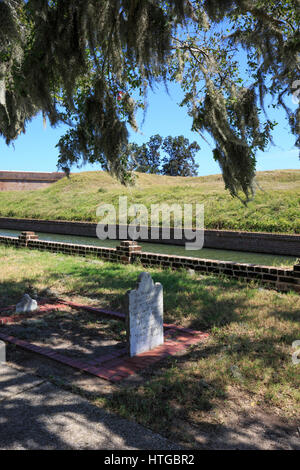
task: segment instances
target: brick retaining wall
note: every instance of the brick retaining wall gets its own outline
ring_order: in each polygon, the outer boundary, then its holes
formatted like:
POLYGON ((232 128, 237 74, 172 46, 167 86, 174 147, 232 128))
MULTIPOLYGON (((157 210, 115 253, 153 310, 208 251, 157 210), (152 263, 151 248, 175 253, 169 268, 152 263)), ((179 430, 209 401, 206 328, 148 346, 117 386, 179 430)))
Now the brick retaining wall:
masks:
POLYGON ((54 172, 50 173, 46 172, 22 172, 4 171, 0 171, 0 191, 19 190, 32 190, 44 188, 64 177, 66 173, 58 172, 54 172))
POLYGON ((300 262, 292 268, 281 268, 243 263, 239 263, 187 257, 143 252, 138 244, 132 241, 122 241, 117 248, 111 248, 82 245, 76 245, 65 243, 39 240, 34 232, 24 232, 17 238, 0 236, 0 243, 10 246, 19 247, 24 247, 46 251, 83 256, 92 256, 113 262, 119 262, 127 264, 138 263, 145 267, 155 267, 176 269, 192 269, 196 272, 207 274, 222 275, 232 277, 236 279, 242 279, 246 281, 255 280, 274 288, 285 291, 290 290, 294 290, 300 293, 300 262))
MULTIPOLYGON (((245 232, 221 230, 204 230, 204 247, 209 248, 273 254, 292 256, 300 256, 300 235, 278 234, 258 232, 245 232)), ((0 229, 25 230, 33 230, 37 232, 52 233, 67 235, 84 236, 96 237, 96 228, 97 224, 86 222, 54 221, 31 219, 23 219, 0 217, 0 229)), ((159 229, 157 239, 151 238, 151 227, 148 227, 148 238, 138 240, 141 241, 164 244, 183 245, 189 240, 176 238, 176 229, 170 229, 170 237, 166 240, 162 238, 161 228, 159 229)), ((116 235, 117 239, 124 238, 118 236, 121 230, 127 231, 127 227, 117 226, 116 227, 116 235)))

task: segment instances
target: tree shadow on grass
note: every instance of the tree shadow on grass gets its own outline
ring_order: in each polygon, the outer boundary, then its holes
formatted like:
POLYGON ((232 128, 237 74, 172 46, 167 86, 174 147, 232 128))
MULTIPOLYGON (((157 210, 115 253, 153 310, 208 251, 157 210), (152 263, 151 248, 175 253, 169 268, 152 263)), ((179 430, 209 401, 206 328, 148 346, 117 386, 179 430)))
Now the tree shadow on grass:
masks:
POLYGON ((269 316, 272 317, 276 318, 279 320, 281 320, 296 323, 296 326, 299 326, 300 322, 300 308, 298 309, 288 310, 285 308, 277 307, 277 308, 271 311, 270 310, 269 316))
MULTIPOLYGON (((126 409, 126 416, 131 416, 155 431, 163 429, 163 434, 170 439, 193 447, 217 449, 225 449, 300 448, 299 438, 296 434, 296 419, 291 420, 291 424, 272 415, 272 404, 264 401, 264 394, 260 393, 259 398, 263 406, 251 409, 251 413, 237 404, 232 407, 232 411, 228 410, 228 404, 234 402, 235 397, 231 390, 236 389, 243 398, 243 405, 256 399, 251 390, 251 384, 257 386, 262 383, 266 391, 274 389, 284 397, 281 391, 287 385, 289 398, 294 394, 294 405, 297 406, 296 394, 300 385, 300 376, 292 364, 291 357, 283 354, 277 348, 277 339, 265 341, 264 339, 248 342, 240 335, 231 335, 231 345, 224 344, 222 340, 198 344, 181 356, 171 358, 145 373, 146 381, 142 387, 128 388, 115 392, 111 398, 110 406, 116 411, 126 409), (220 412, 228 415, 224 422, 214 419, 214 412, 220 412), (260 360, 259 371, 255 361, 260 360), (284 368, 290 369, 285 374, 284 368), (272 370, 272 374, 264 372, 272 370), (252 363, 254 367, 248 366, 252 363)), ((289 345, 292 337, 288 333, 281 338, 289 345)))
POLYGON ((0 309, 5 308, 11 305, 13 305, 20 301, 24 293, 32 294, 34 287, 34 280, 29 278, 25 278, 24 280, 20 281, 4 281, 0 282, 0 309))
MULTIPOLYGON (((149 271, 155 282, 159 282, 163 285, 164 295, 164 318, 166 322, 180 323, 183 319, 188 318, 188 327, 196 329, 208 329, 214 326, 221 326, 234 321, 244 321, 240 312, 247 299, 247 285, 235 281, 207 276, 200 280, 187 275, 186 272, 176 272, 167 270, 159 271, 149 271), (228 289, 232 289, 234 296, 225 298, 224 294, 228 289)), ((68 274, 74 279, 71 289, 67 290, 65 295, 72 296, 83 295, 93 299, 97 299, 101 302, 109 303, 110 308, 120 311, 125 311, 125 293, 129 290, 135 288, 139 274, 146 270, 141 267, 126 267, 118 265, 111 265, 106 269, 98 269, 94 266, 81 266, 77 265, 68 270, 68 274)))

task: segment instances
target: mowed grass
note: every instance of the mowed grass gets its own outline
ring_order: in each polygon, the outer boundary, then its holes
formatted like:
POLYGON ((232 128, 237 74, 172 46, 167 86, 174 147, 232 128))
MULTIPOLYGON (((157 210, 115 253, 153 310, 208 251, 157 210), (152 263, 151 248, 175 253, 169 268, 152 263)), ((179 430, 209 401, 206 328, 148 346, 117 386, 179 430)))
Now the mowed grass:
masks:
MULTIPOLYGON (((282 293, 228 279, 209 276, 189 275, 186 271, 174 272, 166 270, 148 269, 155 281, 162 282, 164 289, 164 321, 209 332, 210 336, 208 340, 189 349, 183 356, 171 358, 143 372, 144 380, 142 384, 129 387, 121 387, 111 395, 99 393, 93 403, 113 411, 126 418, 135 420, 175 440, 197 446, 193 433, 202 426, 213 429, 225 424, 231 409, 269 412, 294 422, 300 416, 300 365, 292 363, 293 342, 300 339, 300 296, 294 292, 282 293)), ((2 306, 16 303, 25 292, 45 295, 45 289, 50 289, 60 296, 85 303, 124 310, 124 295, 128 289, 134 288, 139 274, 144 269, 137 265, 124 266, 95 260, 21 249, 0 247, 1 270, 0 275, 0 302, 2 306)))
POLYGON ((261 189, 257 191, 255 199, 245 208, 239 200, 232 198, 224 188, 224 183, 221 175, 189 178, 138 174, 135 187, 124 187, 105 172, 84 172, 71 175, 70 179, 65 178, 45 189, 34 191, 14 191, 0 192, 0 216, 43 219, 99 222, 95 211, 100 204, 113 204, 118 214, 119 204, 119 196, 127 196, 129 204, 144 204, 147 208, 150 215, 150 205, 159 203, 174 204, 193 203, 204 204, 205 212, 205 228, 286 233, 300 233, 300 170, 277 170, 279 171, 257 172, 257 181, 261 189))

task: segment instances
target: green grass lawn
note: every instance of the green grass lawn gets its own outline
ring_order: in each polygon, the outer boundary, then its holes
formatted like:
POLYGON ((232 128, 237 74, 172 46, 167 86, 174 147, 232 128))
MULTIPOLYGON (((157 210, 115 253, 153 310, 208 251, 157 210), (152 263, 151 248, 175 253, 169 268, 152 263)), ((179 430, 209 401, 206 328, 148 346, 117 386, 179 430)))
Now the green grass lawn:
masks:
MULTIPOLYGON (((204 426, 217 427, 226 422, 228 410, 235 406, 239 409, 261 410, 291 420, 300 416, 300 365, 292 364, 292 343, 300 338, 300 296, 294 292, 284 293, 263 289, 258 285, 210 276, 190 275, 185 271, 173 272, 166 270, 148 269, 155 281, 162 282, 164 289, 164 312, 166 322, 209 332, 211 337, 205 342, 190 348, 183 356, 170 358, 143 373, 144 383, 127 388, 121 387, 111 395, 99 393, 94 402, 127 418, 133 419, 175 440, 192 443, 191 428, 204 426)), ((0 273, 0 302, 2 306, 16 303, 25 292, 42 294, 46 288, 50 288, 60 296, 83 303, 123 310, 124 295, 128 289, 135 287, 137 277, 142 270, 141 266, 112 264, 97 260, 19 249, 0 247, 0 256, 3 268, 0 273)))
POLYGON ((257 173, 257 180, 262 190, 258 190, 254 200, 245 208, 237 199, 233 199, 225 189, 221 175, 189 178, 139 174, 135 186, 127 188, 123 186, 104 172, 85 172, 71 175, 70 179, 65 178, 45 189, 34 191, 14 191, 0 192, 0 216, 59 220, 82 221, 98 221, 96 214, 96 208, 102 203, 112 203, 118 209, 118 196, 128 196, 128 204, 137 203, 145 204, 147 208, 156 203, 197 203, 205 205, 205 228, 290 233, 300 233, 299 209, 300 205, 300 170, 280 170, 257 173))

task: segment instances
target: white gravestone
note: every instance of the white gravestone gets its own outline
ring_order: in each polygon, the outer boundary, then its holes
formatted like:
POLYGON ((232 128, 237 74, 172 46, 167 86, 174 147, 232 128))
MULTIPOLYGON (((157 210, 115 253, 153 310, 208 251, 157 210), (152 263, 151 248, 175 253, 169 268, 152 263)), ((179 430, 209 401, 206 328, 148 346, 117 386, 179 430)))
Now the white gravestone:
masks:
POLYGON ((131 357, 150 350, 164 343, 163 324, 163 286, 159 283, 154 283, 149 273, 144 272, 140 274, 136 289, 132 290, 127 293, 127 309, 126 324, 127 332, 128 352, 131 357))

